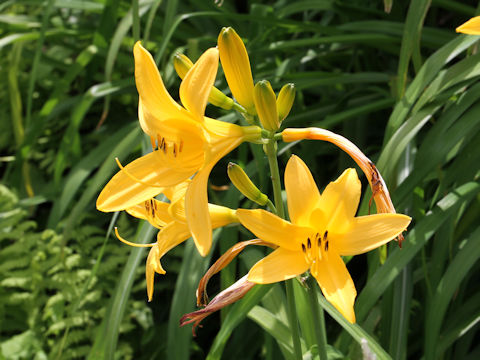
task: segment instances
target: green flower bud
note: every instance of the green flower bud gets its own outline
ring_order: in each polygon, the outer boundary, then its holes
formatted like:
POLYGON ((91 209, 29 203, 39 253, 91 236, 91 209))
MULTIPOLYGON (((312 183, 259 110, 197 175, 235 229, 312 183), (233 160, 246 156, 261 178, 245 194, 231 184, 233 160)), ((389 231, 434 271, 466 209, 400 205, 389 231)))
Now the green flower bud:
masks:
MULTIPOLYGON (((233 99, 227 96, 218 89, 216 87, 212 87, 208 100, 211 104, 215 106, 220 107, 226 110, 230 110, 232 107, 234 102, 233 99)), ((186 55, 182 54, 176 54, 174 57, 174 67, 179 77, 182 79, 184 78, 189 70, 193 65, 193 63, 186 55)))
POLYGON ((256 109, 260 122, 265 129, 270 131, 274 131, 279 130, 280 124, 277 112, 276 97, 274 92, 269 82, 265 80, 262 80, 255 85, 254 90, 254 101, 256 109))
POLYGON ((294 84, 290 83, 283 86, 278 96, 276 103, 279 120, 281 122, 287 117, 292 107, 295 97, 295 89, 294 84))
POLYGON ((183 79, 186 75, 189 70, 193 65, 193 63, 186 55, 177 53, 174 57, 174 67, 176 72, 181 79, 183 79))
POLYGON ((253 183, 248 176, 240 166, 234 163, 230 162, 228 165, 227 172, 230 179, 234 185, 244 196, 262 206, 266 205, 268 201, 268 197, 259 190, 253 183))

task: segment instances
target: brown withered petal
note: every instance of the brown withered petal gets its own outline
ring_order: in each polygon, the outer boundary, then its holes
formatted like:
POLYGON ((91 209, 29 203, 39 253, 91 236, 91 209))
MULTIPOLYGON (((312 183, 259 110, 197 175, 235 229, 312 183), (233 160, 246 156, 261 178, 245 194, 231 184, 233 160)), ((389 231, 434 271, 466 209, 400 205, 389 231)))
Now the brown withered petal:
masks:
MULTIPOLYGON (((349 140, 340 135, 322 128, 301 128, 297 129, 289 128, 282 132, 283 141, 288 142, 305 139, 326 141, 334 144, 349 154, 365 174, 372 190, 372 197, 376 204, 378 213, 396 213, 395 209, 390 197, 388 190, 382 177, 372 161, 355 145, 349 140)), ((396 239, 401 247, 404 238, 401 233, 396 239)), ((369 206, 371 205, 371 200, 369 206)))
POLYGON ((241 299, 256 284, 248 281, 247 278, 247 274, 239 280, 213 298, 211 302, 203 309, 183 315, 180 321, 180 326, 183 326, 187 324, 193 323, 192 332, 193 336, 196 336, 195 330, 197 326, 199 326, 202 320, 211 314, 241 299))
POLYGON ((207 284, 211 277, 220 271, 228 265, 246 246, 253 245, 260 245, 274 247, 273 245, 269 243, 259 239, 253 239, 251 240, 245 241, 237 243, 225 252, 208 270, 202 278, 199 283, 196 294, 197 296, 197 306, 205 306, 208 302, 208 297, 206 291, 207 284))

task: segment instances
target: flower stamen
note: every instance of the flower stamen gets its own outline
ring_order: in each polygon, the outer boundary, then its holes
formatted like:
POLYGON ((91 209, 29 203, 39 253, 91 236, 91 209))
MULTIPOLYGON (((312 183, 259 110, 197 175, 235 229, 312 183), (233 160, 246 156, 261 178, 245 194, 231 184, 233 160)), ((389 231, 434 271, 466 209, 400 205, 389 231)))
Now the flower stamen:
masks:
POLYGON ((126 240, 122 238, 119 234, 117 227, 115 227, 114 230, 118 240, 130 246, 137 247, 145 248, 146 247, 152 247, 157 243, 142 244, 134 243, 126 240))

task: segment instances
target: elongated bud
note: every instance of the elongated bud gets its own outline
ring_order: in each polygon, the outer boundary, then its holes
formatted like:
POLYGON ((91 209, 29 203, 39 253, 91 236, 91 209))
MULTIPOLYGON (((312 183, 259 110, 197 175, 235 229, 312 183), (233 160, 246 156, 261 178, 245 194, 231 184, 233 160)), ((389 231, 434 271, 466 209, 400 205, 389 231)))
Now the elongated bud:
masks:
POLYGON ((228 176, 236 188, 245 196, 258 204, 263 206, 267 204, 268 200, 267 196, 260 191, 253 183, 248 176, 240 166, 234 163, 230 162, 227 169, 228 176))
POLYGON ((193 63, 186 55, 178 53, 174 55, 174 66, 175 70, 180 78, 183 79, 187 73, 189 69, 193 66, 193 63))
MULTIPOLYGON (((233 99, 227 96, 218 89, 216 87, 212 87, 208 100, 211 104, 215 106, 220 107, 226 110, 230 110, 234 104, 233 99)), ((184 54, 176 54, 174 57, 174 67, 176 71, 178 76, 182 79, 184 78, 189 70, 193 65, 192 61, 184 54)))
POLYGON ((274 92, 269 82, 265 80, 262 80, 255 85, 254 92, 254 99, 255 105, 260 122, 265 129, 270 131, 274 131, 279 130, 280 124, 277 112, 276 97, 274 92))
POLYGON ((294 84, 290 83, 283 86, 280 92, 276 101, 277 110, 279 121, 282 122, 288 115, 292 107, 295 97, 295 89, 294 84))
POLYGON ((255 115, 255 110, 253 96, 253 79, 247 51, 243 42, 233 28, 223 28, 218 37, 218 46, 220 53, 220 59, 227 82, 233 95, 237 102, 245 108, 249 114, 255 115))

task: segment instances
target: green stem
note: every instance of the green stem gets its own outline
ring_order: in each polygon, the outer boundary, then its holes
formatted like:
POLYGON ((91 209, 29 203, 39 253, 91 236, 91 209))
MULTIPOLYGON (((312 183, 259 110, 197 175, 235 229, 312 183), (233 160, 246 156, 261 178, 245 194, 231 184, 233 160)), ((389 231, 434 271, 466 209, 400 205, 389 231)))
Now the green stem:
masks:
MULTIPOLYGON (((277 153, 276 140, 270 137, 270 139, 264 148, 267 156, 270 168, 271 177, 273 188, 276 211, 277 215, 283 219, 285 218, 285 214, 282 197, 280 177, 277 158, 277 153)), ((297 318, 295 302, 292 280, 287 280, 285 283, 286 288, 287 306, 287 312, 289 320, 293 343, 295 360, 302 360, 302 353, 298 327, 298 318, 297 318)))
POLYGON ((266 204, 270 209, 273 213, 277 213, 276 207, 274 205, 269 198, 268 200, 267 198, 267 204, 266 204))
POLYGON ((283 203, 282 195, 280 178, 277 158, 276 151, 276 140, 270 139, 268 143, 265 145, 265 149, 269 164, 270 167, 272 186, 273 184, 274 200, 277 212, 277 215, 283 219, 285 218, 285 213, 283 203))
POLYGON ((324 313, 323 309, 319 307, 317 296, 316 282, 312 276, 310 276, 309 281, 309 287, 308 291, 309 297, 310 309, 312 310, 314 323, 314 327, 318 350, 320 360, 328 360, 327 351, 327 344, 326 331, 325 326, 324 313))

